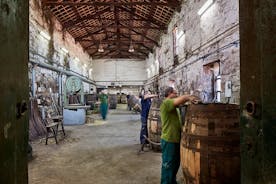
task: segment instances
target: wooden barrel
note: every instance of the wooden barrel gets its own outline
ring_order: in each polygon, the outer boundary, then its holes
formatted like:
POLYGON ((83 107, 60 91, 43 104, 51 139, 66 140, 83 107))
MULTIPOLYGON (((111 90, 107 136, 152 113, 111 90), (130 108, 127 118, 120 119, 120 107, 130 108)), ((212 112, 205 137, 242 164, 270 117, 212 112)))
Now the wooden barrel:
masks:
POLYGON ((90 110, 94 110, 95 108, 95 104, 97 101, 97 94, 85 94, 84 97, 85 103, 86 105, 90 105, 90 110))
POLYGON ((121 103, 123 104, 127 104, 127 95, 126 94, 122 94, 121 97, 121 103))
POLYGON ((115 94, 110 94, 108 95, 109 97, 108 101, 109 99, 109 109, 116 109, 117 105, 117 95, 115 94))
POLYGON ((141 106, 139 100, 136 96, 132 95, 130 95, 130 96, 127 103, 129 104, 132 109, 138 112, 141 112, 141 106))
POLYGON ((186 112, 185 123, 182 130, 182 134, 180 150, 181 154, 181 164, 185 182, 187 184, 236 184, 240 183, 240 144, 239 115, 239 106, 232 104, 199 104, 197 105, 188 105, 186 112))
MULTIPOLYGON (((148 138, 152 141, 156 143, 160 143, 161 141, 161 136, 162 128, 160 112, 160 106, 162 102, 162 100, 157 98, 153 98, 155 99, 152 99, 152 103, 150 109, 147 121, 148 133, 148 138)), ((152 149, 157 151, 161 150, 161 149, 160 145, 157 145, 151 144, 152 149)))
POLYGON ((97 100, 97 94, 85 94, 84 96, 86 104, 86 105, 90 105, 95 103, 97 100))
POLYGON ((117 104, 121 104, 121 96, 118 92, 117 95, 117 104))

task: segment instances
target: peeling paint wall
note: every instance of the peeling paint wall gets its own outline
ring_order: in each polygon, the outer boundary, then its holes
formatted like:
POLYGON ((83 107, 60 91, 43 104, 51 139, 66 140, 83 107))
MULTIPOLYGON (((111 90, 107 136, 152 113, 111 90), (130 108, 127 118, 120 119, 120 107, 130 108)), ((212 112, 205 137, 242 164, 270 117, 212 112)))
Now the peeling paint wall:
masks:
MULTIPOLYGON (((41 2, 33 0, 30 1, 29 24, 29 42, 30 60, 33 61, 34 60, 42 63, 46 63, 58 68, 75 72, 89 79, 93 80, 91 71, 92 67, 92 58, 86 53, 84 51, 80 44, 75 42, 72 36, 66 32, 62 30, 62 27, 59 22, 55 19, 46 11, 42 11, 41 2), (46 33, 46 37, 42 32, 46 33), (46 38, 48 34, 50 38, 46 38)), ((43 69, 40 67, 35 67, 36 73, 35 77, 38 81, 39 84, 42 75, 45 81, 52 81, 51 83, 58 81, 58 74, 48 69, 43 69)), ((89 84, 84 82, 84 91, 89 93, 91 86, 89 84)), ((64 75, 63 82, 65 82, 66 77, 64 75)), ((50 85, 49 83, 43 85, 50 85)), ((30 66, 30 72, 32 70, 30 66)), ((55 87, 52 84, 51 87, 55 87)), ((38 90, 39 86, 36 86, 38 90)), ((28 75, 31 76, 31 73, 28 75)))
POLYGON ((238 14, 239 4, 237 0, 226 1, 218 0, 213 4, 200 16, 197 13, 198 11, 206 1, 202 0, 196 1, 192 0, 183 1, 181 12, 175 14, 168 27, 167 34, 162 35, 160 42, 161 47, 155 48, 154 53, 149 56, 146 69, 148 74, 148 80, 145 88, 154 88, 158 87, 161 92, 164 90, 165 86, 172 85, 178 89, 181 95, 185 93, 198 95, 206 102, 212 102, 214 98, 213 86, 214 82, 211 81, 212 77, 212 69, 206 70, 205 64, 209 68, 209 64, 219 60, 220 67, 221 85, 221 102, 239 103, 240 96, 239 51, 239 19, 238 14), (174 64, 173 45, 173 30, 177 26, 178 31, 183 31, 184 36, 179 45, 178 62, 174 64), (226 80, 231 82, 232 95, 230 99, 225 97, 225 84, 226 80), (158 85, 155 84, 157 79, 158 85))

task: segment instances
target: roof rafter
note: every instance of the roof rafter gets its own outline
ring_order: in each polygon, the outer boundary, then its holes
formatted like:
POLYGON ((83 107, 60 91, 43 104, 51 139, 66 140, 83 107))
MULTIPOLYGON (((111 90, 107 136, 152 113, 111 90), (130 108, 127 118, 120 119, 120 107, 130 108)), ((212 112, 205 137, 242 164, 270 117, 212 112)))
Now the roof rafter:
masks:
POLYGON ((144 21, 153 23, 154 24, 159 27, 166 27, 166 25, 158 21, 153 19, 154 18, 148 19, 147 19, 141 16, 136 13, 134 13, 130 10, 124 7, 121 7, 119 8, 131 14, 134 14, 132 15, 140 18, 140 19, 144 21))
POLYGON ((66 6, 112 6, 110 5, 117 6, 132 6, 141 5, 139 6, 146 5, 144 6, 155 4, 153 5, 160 6, 165 6, 173 8, 179 6, 180 2, 178 1, 159 2, 145 2, 147 1, 141 2, 103 2, 74 2, 62 1, 64 2, 56 1, 42 1, 42 5, 45 6, 61 6, 59 5, 66 6))
POLYGON ((91 19, 95 19, 93 18, 97 17, 102 14, 106 12, 108 12, 109 8, 106 8, 100 11, 97 11, 95 14, 86 16, 87 17, 80 18, 76 20, 68 22, 67 22, 63 25, 63 29, 65 29, 65 30, 70 28, 70 27, 74 26, 80 22, 91 19))
POLYGON ((79 41, 94 34, 99 33, 99 32, 105 30, 103 29, 109 26, 114 24, 113 21, 112 23, 102 26, 101 28, 92 32, 89 32, 88 34, 75 38, 75 41, 79 41))
POLYGON ((142 33, 139 32, 134 30, 135 29, 131 29, 131 31, 143 37, 144 38, 145 38, 151 41, 156 45, 159 46, 158 42, 157 42, 154 40, 148 37, 142 33))
POLYGON ((49 12, 59 21, 62 26, 63 31, 67 31, 83 48, 90 56, 100 58, 121 58, 142 59, 146 58, 156 45, 159 46, 159 40, 162 33, 166 33, 168 29, 168 25, 170 20, 173 15, 174 11, 179 11, 181 8, 182 0, 42 0, 42 10, 49 12), (104 47, 104 52, 97 52, 100 44, 104 47), (129 52, 130 45, 134 47, 134 52, 129 52))

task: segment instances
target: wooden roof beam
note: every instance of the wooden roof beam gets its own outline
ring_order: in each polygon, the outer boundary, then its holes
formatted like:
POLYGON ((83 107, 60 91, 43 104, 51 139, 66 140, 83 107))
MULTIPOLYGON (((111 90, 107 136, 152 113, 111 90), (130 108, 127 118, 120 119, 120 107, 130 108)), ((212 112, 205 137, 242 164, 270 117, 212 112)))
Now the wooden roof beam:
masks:
POLYGON ((118 7, 121 9, 131 14, 134 14, 132 15, 140 18, 140 19, 144 21, 149 22, 156 25, 157 26, 161 28, 166 27, 167 30, 167 26, 164 24, 153 19, 150 19, 150 20, 143 17, 135 13, 134 13, 130 10, 124 7, 118 7))
POLYGON ((159 2, 145 2, 147 1, 141 2, 79 2, 57 1, 42 1, 42 5, 45 6, 61 6, 59 5, 66 6, 112 6, 110 5, 117 6, 133 6, 140 5, 140 6, 144 5, 148 6, 153 4, 157 6, 165 6, 173 8, 175 8, 180 5, 180 2, 178 1, 159 2))
POLYGON ((80 22, 91 19, 95 19, 95 18, 100 16, 102 14, 109 11, 109 8, 105 8, 105 9, 98 11, 96 11, 98 12, 92 15, 87 16, 82 18, 80 18, 74 21, 70 21, 64 24, 63 26, 63 30, 66 30, 73 26, 74 26, 80 22))
POLYGON ((97 52, 96 53, 94 52, 92 56, 92 57, 95 56, 105 57, 106 56, 112 54, 118 50, 109 50, 109 51, 105 53, 101 53, 97 52), (97 55, 97 53, 98 53, 98 54, 97 55))
POLYGON ((80 41, 85 38, 93 35, 94 34, 101 32, 99 31, 104 31, 104 27, 105 28, 109 26, 114 24, 114 22, 111 23, 101 27, 101 29, 93 31, 94 32, 89 32, 88 34, 75 38, 75 41, 80 41))
MULTIPOLYGON (((130 27, 136 29, 152 29, 161 30, 165 30, 168 28, 164 27, 153 27, 148 25, 146 26, 127 26, 119 25, 121 26, 117 26, 120 28, 128 28, 130 27)), ((72 26, 69 26, 71 27, 66 29, 79 28, 102 28, 102 26, 98 26, 82 25, 84 26, 80 25, 76 25, 72 26)), ((110 26, 104 28, 116 28, 118 27, 114 25, 115 26, 110 26)))
MULTIPOLYGON (((109 51, 115 50, 124 51, 128 52, 128 47, 124 48, 120 47, 122 48, 118 49, 115 47, 108 47, 103 49, 109 51)), ((135 49, 135 51, 138 51, 146 55, 149 53, 144 53, 149 51, 145 49, 135 49)), ((96 49, 95 47, 94 49, 96 49)))
POLYGON ((132 31, 133 32, 147 39, 148 40, 152 41, 156 46, 159 46, 159 43, 156 41, 150 38, 143 34, 138 32, 139 31, 135 31, 134 29, 131 29, 132 31))
POLYGON ((138 52, 133 52, 131 53, 126 50, 121 50, 121 52, 127 55, 131 55, 142 56, 143 55, 147 57, 148 56, 141 53, 140 55, 138 52))
MULTIPOLYGON (((152 53, 153 51, 153 49, 148 47, 144 45, 145 41, 143 42, 139 43, 141 42, 136 42, 136 45, 140 45, 140 46, 145 48, 150 52, 152 53)), ((123 35, 124 37, 129 38, 127 36, 123 35)))
MULTIPOLYGON (((90 48, 95 45, 99 45, 101 42, 101 44, 105 43, 109 43, 109 38, 111 38, 115 35, 110 35, 112 36, 106 37, 102 40, 91 40, 92 42, 93 43, 88 46, 84 48, 85 50, 90 48)), ((115 43, 118 41, 116 40, 114 43, 115 43)), ((82 41, 84 40, 80 40, 78 41, 82 41)), ((111 41, 110 43, 112 43, 111 41)))

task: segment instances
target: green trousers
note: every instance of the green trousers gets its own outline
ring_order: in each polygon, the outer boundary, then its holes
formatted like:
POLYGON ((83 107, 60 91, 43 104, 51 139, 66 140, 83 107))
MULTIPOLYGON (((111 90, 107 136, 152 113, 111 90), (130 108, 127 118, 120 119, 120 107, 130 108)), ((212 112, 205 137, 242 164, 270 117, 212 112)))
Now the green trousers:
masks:
POLYGON ((106 118, 106 117, 108 109, 108 104, 106 103, 101 103, 100 108, 101 115, 104 121, 106 118))
POLYGON ((162 139, 161 138, 162 157, 162 161, 161 180, 161 184, 177 184, 176 179, 176 175, 178 171, 180 164, 180 143, 174 143, 168 142, 162 139))

